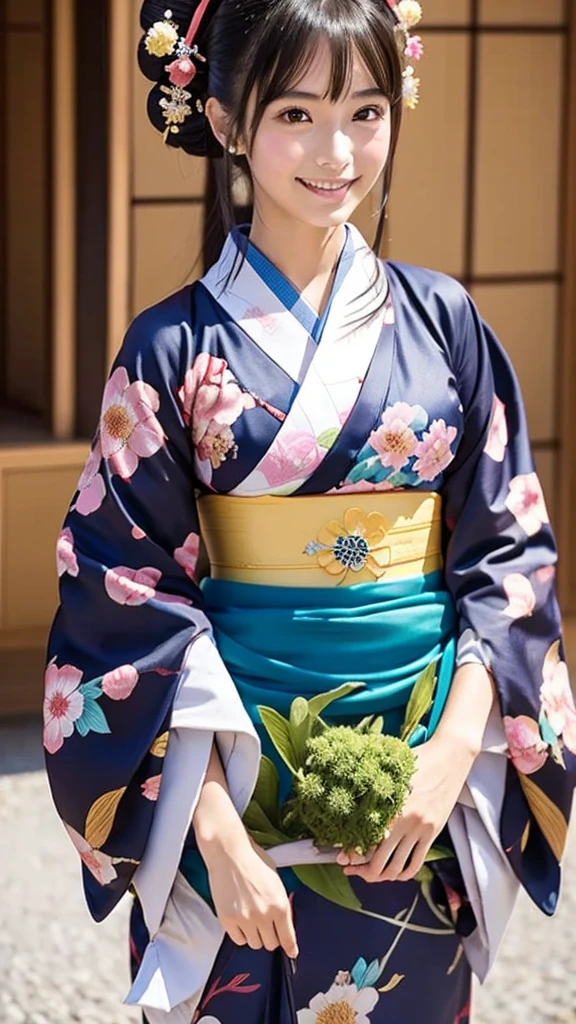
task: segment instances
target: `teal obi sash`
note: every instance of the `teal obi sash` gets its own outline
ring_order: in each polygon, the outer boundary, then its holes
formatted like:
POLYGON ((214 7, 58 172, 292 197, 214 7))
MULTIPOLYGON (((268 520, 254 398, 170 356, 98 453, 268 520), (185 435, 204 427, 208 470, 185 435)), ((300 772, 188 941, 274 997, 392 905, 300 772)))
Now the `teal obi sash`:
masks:
MULTIPOLYGON (((444 709, 455 667, 456 612, 451 596, 445 589, 442 571, 425 575, 402 580, 326 588, 279 587, 205 579, 202 584, 206 612, 212 623, 217 646, 262 741, 263 752, 275 761, 281 780, 280 800, 287 798, 291 778, 260 723, 257 705, 271 706, 287 718, 293 698, 323 693, 349 681, 363 681, 365 687, 336 702, 324 717, 331 724, 352 724, 371 714, 384 715, 386 733, 398 735, 414 683, 427 666, 436 660, 438 677, 433 706, 410 740, 414 746, 432 737, 444 709)), ((180 867, 191 885, 209 900, 205 868, 193 844, 185 850, 180 867)), ((293 888, 289 875, 285 880, 293 888)))
POLYGON ((257 705, 271 706, 287 718, 293 698, 327 692, 346 682, 361 681, 366 687, 338 701, 325 717, 331 723, 354 724, 368 714, 384 715, 386 732, 398 735, 413 685, 420 674, 432 661, 438 661, 438 679, 433 707, 410 741, 414 746, 431 737, 443 712, 454 671, 456 614, 452 598, 446 590, 441 571, 424 576, 336 588, 303 588, 267 586, 208 579, 201 583, 207 615, 212 622, 218 649, 239 691, 242 701, 258 730, 266 753, 275 759, 259 719, 257 705))

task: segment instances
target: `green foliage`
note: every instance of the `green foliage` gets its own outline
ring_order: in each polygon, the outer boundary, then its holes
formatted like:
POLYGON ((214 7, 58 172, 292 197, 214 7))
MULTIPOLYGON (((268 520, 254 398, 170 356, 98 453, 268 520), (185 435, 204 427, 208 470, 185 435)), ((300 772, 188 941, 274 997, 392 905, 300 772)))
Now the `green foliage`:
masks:
POLYGON ((416 767, 415 756, 406 743, 394 737, 381 734, 360 732, 347 726, 336 726, 326 730, 322 735, 310 738, 307 743, 305 764, 294 780, 293 795, 282 810, 281 828, 294 838, 313 838, 318 847, 342 847, 347 850, 358 850, 364 853, 381 842, 390 823, 401 811, 410 790, 410 783, 416 767))

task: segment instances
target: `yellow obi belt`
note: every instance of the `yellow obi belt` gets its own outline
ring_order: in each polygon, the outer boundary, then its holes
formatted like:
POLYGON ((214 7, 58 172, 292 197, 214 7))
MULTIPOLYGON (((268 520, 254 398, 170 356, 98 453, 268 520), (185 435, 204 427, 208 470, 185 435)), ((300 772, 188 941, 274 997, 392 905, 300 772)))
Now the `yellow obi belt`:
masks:
POLYGON ((204 495, 198 501, 200 525, 211 568, 211 578, 236 582, 275 586, 322 587, 394 580, 429 574, 442 568, 442 499, 436 492, 396 491, 391 492, 344 495, 335 494, 297 497, 240 497, 221 495, 204 495))

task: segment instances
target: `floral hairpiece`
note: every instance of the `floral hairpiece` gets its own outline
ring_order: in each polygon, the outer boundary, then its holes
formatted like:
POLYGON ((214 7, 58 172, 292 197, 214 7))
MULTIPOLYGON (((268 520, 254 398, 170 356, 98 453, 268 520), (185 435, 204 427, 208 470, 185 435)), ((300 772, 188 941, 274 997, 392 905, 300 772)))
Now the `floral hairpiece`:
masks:
POLYGON ((406 106, 413 110, 418 105, 420 80, 415 74, 415 70, 411 62, 420 60, 424 52, 424 47, 420 36, 411 34, 410 30, 418 24, 422 17, 422 8, 418 0, 386 0, 397 18, 396 36, 403 65, 403 96, 406 106))
MULTIPOLYGON (((144 43, 146 50, 150 55, 160 58, 175 56, 174 60, 164 68, 169 74, 170 85, 160 87, 167 97, 159 101, 167 126, 164 138, 170 133, 178 134, 179 127, 193 111, 188 102, 193 97, 187 88, 196 76, 198 69, 195 62, 206 63, 206 58, 201 55, 194 41, 204 15, 211 0, 202 0, 195 12, 186 36, 182 36, 178 24, 173 21, 173 15, 170 9, 165 10, 164 20, 155 22, 147 32, 144 43)), ((198 98, 196 102, 196 108, 200 114, 204 111, 202 101, 198 98)))

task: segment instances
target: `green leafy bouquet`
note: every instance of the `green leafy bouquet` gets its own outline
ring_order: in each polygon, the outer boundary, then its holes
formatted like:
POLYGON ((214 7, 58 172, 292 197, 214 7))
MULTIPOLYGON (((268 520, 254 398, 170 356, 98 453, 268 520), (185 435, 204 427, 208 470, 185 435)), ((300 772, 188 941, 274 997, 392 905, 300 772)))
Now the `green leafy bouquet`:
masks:
MULTIPOLYGON (((284 804, 279 805, 279 776, 274 763, 264 755, 261 760, 259 776, 253 798, 244 816, 244 823, 255 841, 266 849, 304 839, 311 839, 317 848, 337 848, 363 855, 386 839, 390 824, 401 812, 411 789, 411 783, 416 767, 416 757, 408 742, 432 704, 436 683, 435 663, 421 674, 413 689, 399 738, 385 734, 383 717, 369 716, 355 726, 329 726, 320 717, 330 705, 365 685, 361 683, 348 683, 335 690, 309 699, 298 697, 292 702, 289 720, 270 707, 258 707, 262 722, 276 750, 292 774, 292 791, 284 804)), ((293 866, 294 873, 309 887, 341 905, 362 910, 339 864, 312 863, 293 866)), ((428 854, 429 861, 450 855, 450 851, 435 846, 428 854)))

